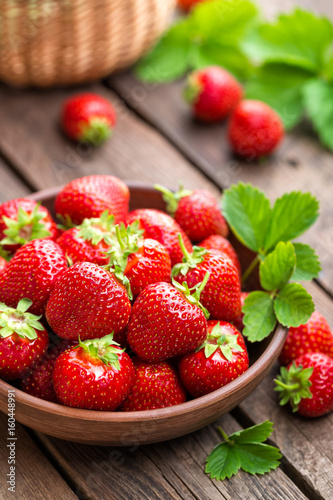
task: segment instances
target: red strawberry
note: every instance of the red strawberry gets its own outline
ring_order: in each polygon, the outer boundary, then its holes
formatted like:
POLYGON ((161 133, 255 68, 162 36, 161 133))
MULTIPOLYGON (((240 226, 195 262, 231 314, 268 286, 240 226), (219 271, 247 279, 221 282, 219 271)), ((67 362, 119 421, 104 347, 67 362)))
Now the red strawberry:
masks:
POLYGON ((199 397, 214 391, 231 382, 247 370, 249 365, 249 361, 247 352, 243 337, 232 324, 222 321, 211 321, 208 321, 208 335, 206 340, 202 346, 194 352, 185 355, 179 362, 179 370, 180 376, 186 388, 193 397, 199 397))
POLYGON ((45 238, 56 239, 58 235, 58 229, 49 212, 46 208, 37 203, 33 200, 26 198, 19 198, 4 203, 0 205, 0 234, 1 244, 4 249, 10 253, 14 253, 24 244, 31 240, 45 238))
POLYGON ((324 353, 333 358, 333 334, 326 320, 319 312, 315 311, 311 316, 307 323, 298 327, 293 327, 289 328, 288 334, 282 351, 280 355, 279 360, 282 365, 288 365, 291 361, 308 352, 319 352, 324 353))
POLYGON ((76 264, 68 269, 56 282, 47 304, 46 313, 47 320, 52 329, 59 337, 72 340, 100 338, 113 331, 116 333, 122 330, 128 323, 131 310, 131 305, 124 288, 111 273, 93 263, 84 262, 76 264))
POLYGON ((109 262, 106 253, 111 246, 107 242, 111 235, 114 228, 114 217, 106 211, 98 218, 84 219, 81 225, 67 230, 58 238, 57 242, 62 249, 65 255, 71 259, 72 263, 83 262, 92 262, 101 265, 105 265, 109 262))
POLYGON ((131 392, 121 407, 121 411, 141 411, 167 407, 180 404, 186 401, 186 393, 180 380, 176 369, 169 363, 165 361, 157 363, 151 363, 134 357, 133 362, 135 369, 135 378, 134 385, 131 392))
POLYGON ((178 6, 183 10, 186 12, 187 12, 193 8, 193 7, 199 3, 203 3, 201 2, 206 1, 208 0, 178 0, 178 6))
MULTIPOLYGON (((244 314, 242 311, 240 315, 233 321, 234 326, 238 329, 238 331, 242 332, 244 328, 243 320, 244 316, 244 314)), ((245 299, 246 299, 249 294, 249 292, 241 292, 241 308, 243 308, 245 299)))
POLYGON ((333 359, 325 354, 321 353, 306 353, 295 360, 287 367, 281 367, 281 375, 277 376, 275 390, 279 391, 280 405, 285 405, 289 400, 292 407, 293 411, 308 417, 318 417, 333 411, 333 359))
POLYGON ((182 247, 184 256, 182 264, 177 264, 172 270, 172 276, 180 283, 187 282, 190 289, 202 281, 207 271, 210 275, 208 281, 201 295, 201 302, 208 310, 212 318, 227 321, 232 321, 240 315, 241 311, 241 288, 239 276, 237 270, 229 258, 218 251, 214 250, 208 250, 198 247, 194 247, 191 255, 184 247, 180 237, 180 243, 182 247))
POLYGON ((238 104, 231 115, 228 132, 230 144, 236 154, 249 160, 255 159, 261 156, 270 154, 278 146, 284 135, 284 126, 278 114, 266 104, 260 101, 250 100, 244 100, 238 104))
POLYGON ((157 283, 147 286, 135 301, 128 329, 127 339, 132 350, 143 360, 157 362, 187 353, 199 347, 205 339, 207 334, 207 323, 204 312, 200 309, 199 296, 207 280, 208 275, 192 296, 187 287, 175 283, 178 289, 167 283, 157 283))
POLYGON ((188 76, 186 86, 184 90, 184 97, 191 106, 193 115, 202 121, 209 122, 221 121, 225 118, 243 97, 243 89, 237 80, 226 70, 218 66, 209 66, 202 69, 194 71, 188 76))
POLYGON ((75 141, 91 143, 96 146, 99 145, 111 136, 116 122, 116 114, 114 108, 108 100, 101 96, 94 93, 82 93, 70 97, 63 105, 61 121, 63 129, 67 136, 75 141))
POLYGON ((2 257, 0 255, 0 273, 4 270, 7 265, 7 261, 2 257))
POLYGON ((208 249, 218 250, 227 255, 231 260, 235 266, 238 272, 241 277, 241 268, 239 260, 236 251, 228 240, 222 236, 216 234, 210 236, 199 243, 198 242, 198 246, 208 249))
POLYGON ((16 306, 19 300, 26 297, 32 300, 31 312, 38 315, 44 313, 47 302, 57 276, 67 269, 66 259, 60 247, 54 241, 45 239, 30 241, 19 249, 0 275, 0 300, 12 307, 16 306))
POLYGON ((83 342, 79 341, 79 346, 67 350, 58 357, 53 372, 53 384, 59 402, 67 406, 86 409, 112 411, 122 404, 132 388, 134 381, 134 368, 130 357, 118 347, 112 339, 112 333, 100 339, 87 340, 83 342))
POLYGON ((128 213, 129 193, 128 187, 118 178, 108 175, 93 175, 73 180, 62 189, 57 196, 55 202, 55 208, 56 212, 65 222, 69 220, 74 224, 81 224, 85 218, 99 218, 106 209, 110 214, 114 215, 115 223, 119 223, 125 219, 128 213))
POLYGON ((17 309, 8 307, 4 304, 0 303, 0 377, 5 380, 11 380, 19 377, 26 371, 33 367, 43 355, 47 348, 48 344, 48 333, 39 321, 40 317, 27 312, 32 303, 30 299, 23 299, 18 302, 17 309))
POLYGON ((181 227, 193 243, 199 241, 211 235, 216 234, 227 236, 229 230, 224 218, 221 213, 219 206, 215 198, 209 191, 201 189, 191 191, 189 190, 184 190, 182 185, 177 193, 172 192, 160 185, 156 185, 155 188, 161 191, 164 199, 167 204, 167 209, 170 214, 181 227))
POLYGON ((181 234, 186 248, 189 252, 193 249, 190 241, 178 224, 170 216, 159 210, 147 209, 139 209, 129 213, 125 223, 130 224, 138 220, 140 229, 144 230, 144 237, 153 239, 159 241, 167 250, 170 256, 172 266, 182 261, 182 253, 178 239, 178 234, 181 234))

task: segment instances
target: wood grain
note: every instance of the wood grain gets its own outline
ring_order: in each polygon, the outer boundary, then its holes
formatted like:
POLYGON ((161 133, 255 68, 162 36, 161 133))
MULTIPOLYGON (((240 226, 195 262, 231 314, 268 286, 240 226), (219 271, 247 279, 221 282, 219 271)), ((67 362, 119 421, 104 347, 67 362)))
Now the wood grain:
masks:
POLYGON ((14 174, 0 157, 0 180, 1 178, 0 187, 0 204, 8 200, 19 197, 23 197, 29 194, 30 192, 29 188, 14 174))

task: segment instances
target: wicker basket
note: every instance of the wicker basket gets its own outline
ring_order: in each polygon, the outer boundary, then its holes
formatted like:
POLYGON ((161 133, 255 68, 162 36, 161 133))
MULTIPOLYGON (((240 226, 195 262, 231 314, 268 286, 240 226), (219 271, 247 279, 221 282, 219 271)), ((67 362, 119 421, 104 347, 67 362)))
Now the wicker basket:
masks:
POLYGON ((0 79, 8 83, 21 86, 32 85, 42 87, 54 85, 65 85, 91 81, 107 75, 112 71, 129 65, 138 59, 154 42, 166 27, 175 4, 175 0, 0 0, 0 79))

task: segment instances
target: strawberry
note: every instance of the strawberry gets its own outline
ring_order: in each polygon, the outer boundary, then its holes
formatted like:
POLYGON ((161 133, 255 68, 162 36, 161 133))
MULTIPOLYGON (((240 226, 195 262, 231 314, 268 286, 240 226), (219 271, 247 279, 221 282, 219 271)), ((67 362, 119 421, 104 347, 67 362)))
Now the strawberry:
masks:
POLYGON ((0 273, 4 270, 7 265, 7 261, 2 257, 0 255, 0 273))
POLYGON ((77 341, 80 336, 83 340, 103 337, 112 331, 119 332, 126 326, 129 320, 131 309, 131 305, 124 287, 116 279, 113 274, 93 263, 84 262, 75 264, 64 272, 56 282, 47 304, 46 313, 46 318, 53 331, 61 338, 77 341))
MULTIPOLYGON (((233 322, 234 325, 241 333, 244 328, 243 320, 244 316, 244 314, 242 311, 241 313, 233 322)), ((246 299, 249 294, 249 292, 241 292, 241 308, 243 308, 245 299, 246 299)))
POLYGON ((109 262, 106 253, 111 245, 107 243, 114 228, 114 217, 106 211, 98 218, 84 219, 81 225, 64 231, 57 241, 66 256, 70 259, 72 263, 83 262, 92 262, 101 265, 105 265, 109 262))
POLYGON ((200 346, 206 337, 207 333, 207 323, 204 310, 199 302, 200 294, 206 283, 208 275, 196 289, 192 295, 186 284, 184 286, 174 283, 175 287, 167 283, 157 283, 147 286, 134 303, 127 335, 127 339, 132 350, 143 360, 156 362, 164 360, 190 352, 200 346))
POLYGON ((132 388, 134 381, 134 368, 130 357, 112 340, 112 333, 99 339, 87 340, 83 342, 79 341, 79 346, 66 350, 57 358, 53 373, 53 382, 56 395, 59 402, 67 406, 95 410, 113 411, 123 403, 132 388))
POLYGON ((55 208, 57 215, 66 222, 69 221, 74 224, 81 224, 85 218, 99 218, 106 209, 114 216, 115 223, 119 223, 125 219, 128 213, 129 193, 128 187, 118 178, 108 175, 94 175, 76 179, 67 184, 58 194, 55 201, 55 208))
POLYGON ((152 363, 135 358, 132 359, 135 369, 135 374, 134 385, 132 390, 120 409, 122 411, 141 411, 167 407, 180 404, 186 401, 186 393, 175 368, 169 363, 165 361, 157 363, 152 363))
POLYGON ((151 209, 139 209, 130 212, 126 220, 127 225, 132 223, 138 220, 140 229, 144 231, 144 237, 159 241, 166 249, 170 256, 172 266, 182 261, 182 251, 179 244, 178 238, 178 234, 181 234, 186 248, 189 252, 193 249, 190 241, 183 231, 174 219, 162 211, 151 209))
POLYGON ((233 325, 227 322, 210 320, 208 323, 208 336, 204 343, 194 352, 189 353, 182 357, 179 363, 179 370, 180 376, 186 388, 193 397, 199 397, 214 391, 231 382, 247 370, 249 365, 249 359, 243 337, 233 325))
POLYGON ((26 198, 20 198, 5 202, 0 205, 0 242, 3 248, 12 254, 16 251, 23 245, 29 241, 36 239, 47 238, 55 240, 58 235, 58 229, 49 212, 46 208, 37 203, 33 200, 26 198))
POLYGON ((94 93, 82 93, 70 97, 63 105, 61 120, 63 129, 69 138, 75 141, 89 143, 95 146, 98 146, 111 136, 116 122, 116 114, 114 108, 108 100, 101 96, 94 93))
POLYGON ((241 268, 239 260, 236 252, 231 243, 224 237, 218 234, 214 234, 206 238, 197 245, 203 248, 216 250, 220 251, 228 256, 231 260, 235 266, 240 276, 241 276, 241 268))
POLYGON ((150 284, 163 281, 170 282, 171 278, 171 261, 168 253, 162 244, 155 240, 151 239, 140 240, 142 231, 137 230, 138 223, 134 223, 126 228, 123 224, 122 227, 116 226, 116 237, 110 240, 111 244, 111 248, 108 254, 110 260, 107 269, 115 273, 116 277, 126 286, 128 293, 130 299, 137 296, 144 288, 150 284))
POLYGON ((186 100, 190 105, 194 116, 199 119, 206 122, 214 122, 223 120, 232 110, 243 97, 243 89, 237 80, 226 70, 218 66, 207 66, 207 67, 194 71, 188 76, 186 85, 184 91, 184 96, 186 100))
POLYGON ((232 321, 240 315, 241 311, 241 288, 239 276, 237 270, 229 258, 216 250, 208 250, 198 247, 193 247, 193 253, 189 253, 184 246, 181 237, 178 238, 184 255, 182 264, 178 264, 172 268, 172 276, 180 283, 187 282, 190 289, 202 281, 207 271, 210 275, 208 281, 201 295, 201 302, 208 310, 212 318, 227 321, 232 321))
POLYGON ((16 309, 8 307, 4 304, 0 303, 0 377, 5 380, 10 380, 18 378, 26 371, 33 367, 36 362, 42 357, 48 346, 48 333, 39 321, 40 317, 27 312, 32 303, 30 299, 23 299, 19 301, 16 309))
POLYGON ((0 300, 14 308, 20 299, 25 298, 32 300, 31 312, 38 315, 43 314, 50 294, 56 279, 61 273, 67 269, 66 259, 60 247, 54 241, 45 239, 37 239, 25 244, 19 249, 0 275, 0 300))
POLYGON ((326 320, 319 312, 315 311, 311 316, 307 323, 298 327, 293 327, 289 328, 287 337, 282 351, 280 355, 279 360, 282 365, 288 365, 291 361, 308 352, 321 352, 333 358, 333 334, 326 320))
POLYGON ((206 238, 211 235, 218 234, 223 236, 227 236, 229 230, 224 218, 221 213, 219 206, 215 198, 209 191, 201 189, 193 190, 184 190, 182 185, 177 193, 174 193, 162 186, 157 185, 154 187, 163 193, 163 197, 167 205, 167 210, 170 214, 184 231, 191 241, 196 242, 206 238))
POLYGON ((186 12, 190 11, 193 7, 199 3, 203 3, 201 2, 206 1, 208 0, 177 0, 178 2, 178 6, 183 10, 186 12))
POLYGON ((289 401, 292 407, 293 412, 297 412, 302 415, 308 417, 318 417, 333 411, 333 359, 325 354, 310 352, 302 355, 295 360, 288 367, 281 367, 281 374, 277 377, 275 390, 279 392, 280 405, 284 405, 289 401))
POLYGON ((260 101, 250 100, 244 100, 237 105, 230 118, 228 133, 230 143, 232 148, 236 154, 249 160, 257 159, 259 157, 272 153, 284 136, 284 126, 278 114, 266 104, 260 101))

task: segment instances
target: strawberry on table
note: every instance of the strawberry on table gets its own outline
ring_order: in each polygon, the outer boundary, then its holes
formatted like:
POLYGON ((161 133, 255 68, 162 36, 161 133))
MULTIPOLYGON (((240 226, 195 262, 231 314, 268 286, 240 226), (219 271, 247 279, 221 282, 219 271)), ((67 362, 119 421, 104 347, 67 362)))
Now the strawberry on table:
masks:
POLYGON ((302 355, 295 360, 287 367, 281 367, 281 374, 277 377, 275 390, 279 392, 280 406, 290 402, 293 411, 307 417, 316 417, 324 415, 333 410, 333 359, 325 354, 312 352, 302 355))
POLYGON ((65 257, 59 245, 52 240, 44 239, 40 239, 24 244, 16 253, 0 274, 0 300, 10 306, 14 308, 21 298, 27 298, 32 301, 31 312, 38 315, 45 313, 46 304, 56 279, 61 273, 67 269, 67 265, 65 257))
POLYGON ((134 367, 130 358, 113 340, 113 336, 110 334, 99 339, 80 341, 78 347, 69 348, 57 358, 53 373, 53 384, 58 401, 64 405, 79 408, 95 410, 113 411, 123 403, 132 388, 134 381, 134 367))
POLYGON ((208 314, 199 301, 201 293, 208 279, 208 274, 199 286, 191 292, 185 283, 181 285, 175 282, 174 286, 167 283, 157 283, 147 286, 135 301, 128 329, 127 339, 132 350, 143 360, 157 362, 187 353, 199 347, 205 339, 207 334, 207 320, 208 314))
POLYGON ((0 303, 0 377, 5 380, 10 380, 18 378, 25 372, 34 366, 43 355, 47 348, 49 339, 47 331, 39 321, 40 317, 27 312, 32 303, 30 299, 23 299, 19 301, 16 309, 8 307, 4 304, 0 303))
POLYGON ((199 119, 206 122, 214 122, 223 120, 232 110, 243 97, 243 90, 239 82, 226 70, 218 66, 208 66, 201 69, 194 71, 188 76, 186 85, 184 91, 184 97, 191 107, 193 115, 199 119))
POLYGON ((58 194, 55 201, 55 210, 57 214, 65 223, 69 221, 73 224, 81 224, 85 218, 98 218, 107 210, 114 216, 115 224, 119 223, 125 219, 128 213, 129 195, 129 189, 121 180, 113 176, 107 175, 92 175, 73 180, 62 189, 58 194))
POLYGON ((116 122, 116 114, 114 108, 108 100, 101 96, 94 93, 82 93, 70 97, 63 105, 61 121, 62 125, 64 131, 70 139, 80 142, 85 142, 90 143, 95 146, 98 146, 111 136, 116 122))
POLYGON ((231 243, 224 237, 218 234, 214 234, 206 238, 197 245, 203 248, 209 249, 218 250, 227 255, 231 260, 235 266, 238 272, 241 277, 241 268, 239 260, 236 252, 231 243))
POLYGON ((27 198, 19 198, 5 202, 0 205, 0 242, 2 247, 8 252, 13 253, 26 243, 35 239, 48 238, 54 240, 58 237, 58 230, 56 225, 47 209, 39 204, 35 201, 27 198))
POLYGON ((222 321, 208 320, 208 336, 204 343, 194 352, 189 353, 182 357, 179 363, 179 370, 180 376, 186 388, 193 397, 199 397, 214 391, 231 382, 247 370, 249 365, 249 360, 244 340, 241 334, 232 324, 222 321))
POLYGON ((289 328, 287 337, 285 341, 283 349, 280 355, 279 360, 282 365, 288 365, 291 361, 308 352, 321 352, 333 358, 333 334, 325 318, 316 310, 311 316, 307 323, 298 327, 293 327, 289 328))
POLYGON ((76 264, 65 271, 55 284, 47 304, 46 313, 46 318, 53 331, 61 338, 77 341, 79 337, 84 340, 103 337, 111 332, 118 333, 128 324, 131 310, 131 305, 125 289, 113 274, 93 263, 85 262, 76 264))
POLYGON ((206 238, 212 235, 216 235, 227 236, 229 231, 228 227, 216 199, 209 191, 203 189, 189 190, 185 190, 181 185, 178 192, 174 193, 163 186, 155 185, 156 189, 162 192, 165 201, 167 205, 167 210, 183 230, 192 242, 197 242, 206 238))
POLYGON ((207 284, 201 294, 201 301, 203 305, 209 312, 213 319, 232 321, 240 315, 241 311, 241 287, 239 275, 237 269, 231 261, 229 257, 216 250, 208 250, 198 247, 193 247, 193 252, 189 253, 184 246, 181 237, 178 238, 184 255, 182 263, 174 266, 172 270, 172 275, 176 281, 180 283, 187 282, 190 289, 202 281, 206 273, 209 272, 209 278, 207 284))
POLYGON ((176 405, 186 401, 186 392, 183 386, 176 369, 167 361, 153 363, 141 360, 137 357, 132 359, 135 369, 135 374, 134 385, 129 395, 121 407, 120 411, 141 411, 167 407, 176 405))
POLYGON ((161 211, 152 209, 138 209, 129 213, 125 223, 128 225, 136 221, 139 221, 139 228, 144 231, 143 236, 146 238, 157 240, 166 248, 170 256, 172 266, 179 262, 181 263, 183 254, 178 239, 178 234, 181 233, 186 249, 190 252, 192 249, 191 242, 177 222, 167 214, 161 211))

